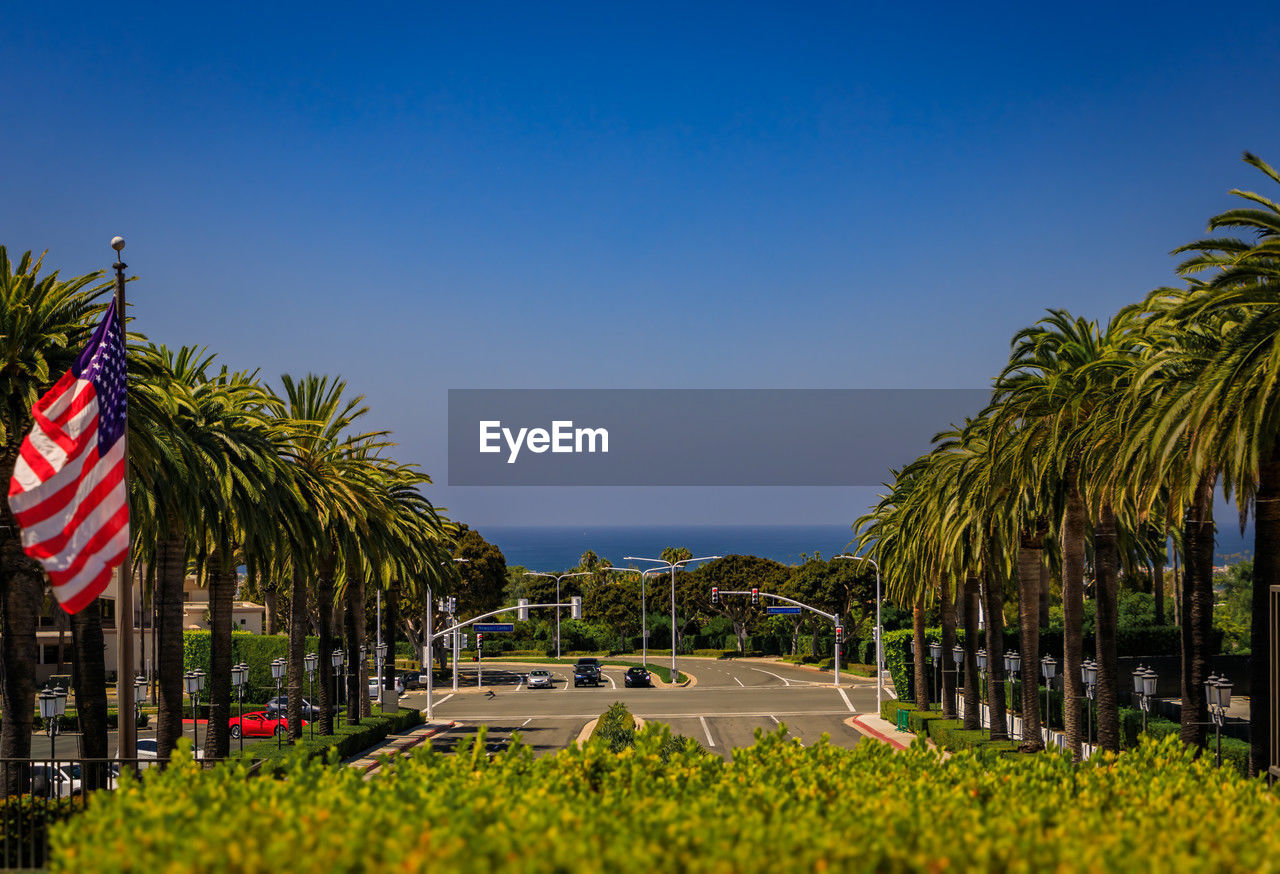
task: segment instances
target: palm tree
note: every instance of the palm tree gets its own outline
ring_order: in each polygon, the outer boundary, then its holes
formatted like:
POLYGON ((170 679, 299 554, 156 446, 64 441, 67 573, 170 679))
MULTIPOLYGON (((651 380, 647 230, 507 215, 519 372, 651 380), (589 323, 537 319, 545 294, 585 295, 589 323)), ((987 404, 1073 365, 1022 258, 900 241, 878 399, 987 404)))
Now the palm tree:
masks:
MULTIPOLYGON (((15 265, 0 245, 0 424, 3 451, 0 455, 0 475, 6 483, 11 479, 21 443, 31 427, 31 406, 69 368, 95 327, 95 322, 103 307, 99 300, 112 289, 99 272, 63 280, 54 272, 41 277, 42 260, 26 252, 15 265)), ((37 661, 36 632, 46 581, 41 566, 22 551, 19 531, 6 501, 0 515, 6 534, 0 542, 0 601, 0 657, 4 678, 0 695, 0 757, 21 759, 29 757, 36 689, 35 672, 37 661)), ((25 775, 6 769, 3 789, 8 795, 20 791, 25 775)))

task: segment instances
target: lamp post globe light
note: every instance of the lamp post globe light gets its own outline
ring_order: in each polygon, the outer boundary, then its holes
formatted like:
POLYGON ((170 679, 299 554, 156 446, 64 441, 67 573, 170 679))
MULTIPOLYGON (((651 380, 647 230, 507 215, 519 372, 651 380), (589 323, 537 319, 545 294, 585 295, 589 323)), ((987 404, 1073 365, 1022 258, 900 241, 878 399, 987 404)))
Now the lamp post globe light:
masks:
POLYGON ((50 759, 56 759, 56 737, 59 732, 59 720, 65 713, 67 693, 65 689, 59 687, 54 690, 45 689, 38 693, 37 698, 40 712, 51 746, 50 759))
POLYGON ((1148 716, 1151 706, 1151 702, 1155 695, 1158 675, 1153 669, 1140 666, 1132 674, 1134 693, 1143 715, 1143 733, 1147 731, 1148 716))
POLYGON ((185 672, 184 679, 186 690, 192 701, 193 747, 193 756, 198 755, 199 744, 198 729, 198 704, 199 694, 203 689, 205 681, 205 673, 200 669, 185 672))
POLYGON ((147 701, 147 690, 148 682, 146 677, 141 674, 135 675, 134 685, 135 725, 141 721, 141 715, 142 707, 147 701))
MULTIPOLYGON (((1016 650, 1005 653, 1004 662, 1007 675, 1008 697, 1009 701, 1013 701, 1013 685, 1017 680, 1017 675, 1020 669, 1021 659, 1020 653, 1016 650)), ((1013 739, 1025 739, 1025 732, 1013 739)), ((1025 717, 1022 725, 1025 727, 1025 717)), ((1010 719, 1012 724, 1012 715, 1010 719)))
POLYGON ((238 703, 238 714, 241 720, 239 747, 243 752, 243 705, 244 689, 249 673, 248 664, 240 663, 233 666, 231 674, 231 679, 236 695, 238 703))
MULTIPOLYGON (((381 642, 375 646, 375 668, 377 679, 377 687, 379 695, 379 706, 381 710, 381 703, 382 691, 385 682, 384 675, 384 668, 387 651, 387 643, 381 642)), ((433 668, 429 663, 426 667, 428 675, 428 682, 430 687, 433 668)), ((430 655, 431 646, 428 644, 428 654, 430 655)))
POLYGON ((979 673, 979 684, 980 716, 981 714, 981 706, 986 702, 986 678, 988 662, 988 655, 985 648, 981 648, 976 652, 977 665, 979 673))
POLYGON ((1041 675, 1045 682, 1045 718, 1046 740, 1047 743, 1047 733, 1050 728, 1050 692, 1053 680, 1057 673, 1057 660, 1047 654, 1041 658, 1041 675))
POLYGON ((942 647, 940 642, 930 642, 929 647, 929 652, 935 668, 935 672, 937 679, 937 695, 940 708, 942 704, 942 666, 941 659, 942 647))
POLYGON ((1086 727, 1085 743, 1089 745, 1093 744, 1092 726, 1093 702, 1096 696, 1096 688, 1098 668, 1097 663, 1091 660, 1085 660, 1081 667, 1081 678, 1086 690, 1086 698, 1085 703, 1087 720, 1086 727))
MULTIPOLYGON (((277 699, 281 698, 282 692, 282 683, 286 672, 287 662, 284 658, 277 658, 270 663, 272 677, 276 683, 277 699)), ((278 749, 282 747, 282 735, 278 730, 276 733, 278 744, 278 749)))
POLYGON ((334 695, 333 700, 335 707, 341 706, 341 683, 340 679, 342 672, 345 657, 342 648, 336 648, 331 654, 331 665, 334 670, 334 695))
MULTIPOLYGON (((316 652, 309 652, 304 657, 304 667, 308 677, 308 701, 314 701, 314 679, 318 666, 319 658, 316 652)), ((309 729, 311 738, 314 738, 314 718, 306 720, 310 725, 309 729)), ((300 708, 300 713, 303 713, 303 708, 300 708)), ((385 647, 385 643, 381 646, 385 647)))
POLYGON ((1215 730, 1216 764, 1221 767, 1221 729, 1225 722, 1226 711, 1230 708, 1233 684, 1225 677, 1219 677, 1212 675, 1206 681, 1204 685, 1206 696, 1215 730))

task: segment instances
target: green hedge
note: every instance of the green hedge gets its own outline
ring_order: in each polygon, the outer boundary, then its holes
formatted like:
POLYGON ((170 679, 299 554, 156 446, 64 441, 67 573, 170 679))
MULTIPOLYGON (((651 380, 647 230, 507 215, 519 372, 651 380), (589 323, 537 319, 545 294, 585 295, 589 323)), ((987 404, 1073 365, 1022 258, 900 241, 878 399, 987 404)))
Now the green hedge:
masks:
MULTIPOLYGON (((1224 736, 1221 740, 1222 762, 1224 768, 1230 768, 1242 776, 1248 776, 1250 760, 1250 744, 1238 739, 1224 736)), ((1142 735, 1142 711, 1134 708, 1120 707, 1121 743, 1122 749, 1134 749, 1139 745, 1142 735)), ((1180 723, 1157 717, 1150 717, 1148 721, 1147 736, 1155 740, 1162 740, 1169 737, 1180 738, 1180 723)), ((1207 743, 1203 753, 1207 760, 1216 762, 1216 746, 1211 728, 1207 734, 1207 743)))
POLYGON ((945 760, 921 742, 902 753, 878 743, 846 749, 822 742, 803 747, 778 730, 725 761, 687 747, 664 760, 661 746, 671 734, 656 724, 637 734, 634 748, 616 755, 601 741, 539 757, 519 743, 489 757, 482 734, 448 757, 424 746, 368 782, 355 770, 293 760, 286 765, 287 779, 247 779, 243 765, 201 771, 186 760, 96 797, 83 814, 54 826, 50 872, 269 872, 312 866, 334 871, 651 872, 772 874, 779 871, 917 872, 1160 871, 1274 871, 1280 854, 1280 804, 1262 781, 1250 781, 1192 758, 1172 739, 1075 767, 1060 754, 996 758, 960 752, 945 760))
POLYGON ((403 709, 393 714, 382 714, 375 708, 374 715, 362 718, 360 725, 348 726, 343 719, 335 719, 333 735, 326 736, 318 734, 312 737, 309 724, 303 731, 301 738, 292 746, 287 743, 280 747, 274 737, 246 744, 242 754, 235 742, 232 746, 232 758, 259 759, 265 760, 267 769, 277 768, 295 754, 304 754, 309 758, 325 758, 334 750, 339 759, 349 758, 379 743, 391 734, 403 732, 423 722, 422 713, 416 709, 403 709))

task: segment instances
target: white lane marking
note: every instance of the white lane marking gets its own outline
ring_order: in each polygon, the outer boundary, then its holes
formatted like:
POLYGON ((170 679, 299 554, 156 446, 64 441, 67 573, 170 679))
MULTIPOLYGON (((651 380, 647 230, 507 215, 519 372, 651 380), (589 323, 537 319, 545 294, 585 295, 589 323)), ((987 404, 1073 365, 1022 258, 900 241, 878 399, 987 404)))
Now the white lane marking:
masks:
POLYGON ((744 685, 741 680, 735 676, 735 677, 732 678, 737 682, 739 686, 745 687, 745 683, 744 685))
POLYGON ((564 684, 561 691, 566 692, 570 689, 571 683, 568 677, 560 674, 553 674, 553 677, 560 677, 564 682, 564 684))
POLYGON ((454 693, 450 693, 443 698, 433 702, 433 707, 438 706, 444 703, 454 696, 454 693))
POLYGON ((791 681, 777 674, 758 668, 752 668, 752 670, 770 675, 782 681, 787 686, 791 686, 791 681))
POLYGON ((837 690, 844 701, 850 712, 857 712, 853 704, 852 704, 845 691, 842 687, 837 687, 837 690))
POLYGON ((520 727, 524 727, 526 725, 531 721, 533 717, 530 717, 523 722, 520 727))
POLYGON ((617 686, 612 677, 606 674, 602 671, 601 673, 608 679, 613 689, 616 690, 617 686))
POLYGON ((715 747, 716 745, 714 740, 711 735, 705 716, 699 716, 699 718, 709 745, 711 747, 715 747))
POLYGON ((525 679, 522 677, 519 682, 517 686, 515 691, 520 691, 522 687, 523 687, 525 683, 525 679))
POLYGON ((775 715, 771 714, 770 713, 770 718, 775 724, 776 725, 781 725, 780 721, 775 715))

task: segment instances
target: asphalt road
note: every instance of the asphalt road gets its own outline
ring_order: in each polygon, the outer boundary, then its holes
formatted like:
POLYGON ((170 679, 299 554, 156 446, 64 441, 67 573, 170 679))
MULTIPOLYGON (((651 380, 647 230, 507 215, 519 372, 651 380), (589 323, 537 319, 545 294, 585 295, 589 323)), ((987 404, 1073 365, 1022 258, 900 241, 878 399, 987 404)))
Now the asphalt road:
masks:
MULTIPOLYGON (((493 753, 506 747, 516 731, 539 754, 561 749, 576 739, 582 728, 615 701, 623 702, 635 716, 669 725, 674 732, 694 738, 706 748, 728 758, 735 747, 751 746, 757 728, 770 733, 785 723, 790 734, 808 745, 825 733, 838 745, 852 747, 861 736, 844 723, 851 715, 875 711, 875 684, 870 679, 843 677, 841 689, 833 688, 830 676, 779 663, 731 660, 679 659, 679 669, 698 678, 697 686, 625 689, 623 682, 624 667, 604 667, 605 682, 598 688, 573 686, 569 666, 552 667, 554 689, 529 690, 522 678, 533 666, 493 661, 483 668, 483 688, 476 688, 475 663, 462 666, 459 693, 442 686, 435 691, 435 719, 458 723, 432 740, 437 749, 450 752, 460 739, 474 737, 481 725, 487 726, 486 748, 493 753)), ((402 705, 425 707, 426 692, 414 692, 402 698, 402 705)))

